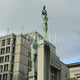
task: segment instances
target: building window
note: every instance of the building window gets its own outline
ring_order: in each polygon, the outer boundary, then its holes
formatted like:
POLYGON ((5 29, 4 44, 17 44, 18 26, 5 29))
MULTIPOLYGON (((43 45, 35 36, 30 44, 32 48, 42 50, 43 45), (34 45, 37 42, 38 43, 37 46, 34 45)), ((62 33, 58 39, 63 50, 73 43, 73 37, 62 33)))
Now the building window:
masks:
POLYGON ((77 80, 80 80, 80 76, 77 76, 77 80))
POLYGON ((0 80, 1 80, 2 76, 0 73, 0 80))
POLYGON ((13 75, 11 73, 10 76, 10 80, 12 80, 13 75))
POLYGON ((2 64, 1 66, 0 64, 0 72, 2 72, 3 68, 2 64))
POLYGON ((28 57, 31 58, 31 52, 28 52, 28 57))
POLYGON ((54 65, 56 61, 55 62, 55 58, 53 61, 54 65))
POLYGON ((5 50, 5 48, 2 48, 1 50, 1 54, 4 54, 5 50))
POLYGON ((4 66, 4 71, 8 71, 8 64, 7 64, 5 65, 4 66))
POLYGON ((10 38, 7 39, 7 44, 10 45, 10 38))
POLYGON ((61 66, 60 62, 59 64, 59 68, 61 66))
POLYGON ((32 69, 32 62, 30 60, 30 66, 32 69))
POLYGON ((28 67, 32 67, 32 64, 30 60, 28 60, 28 67))
POLYGON ((12 53, 15 53, 15 47, 13 47, 13 49, 12 53))
POLYGON ((7 74, 3 74, 3 80, 7 80, 7 74))
POLYGON ((28 68, 29 66, 29 59, 28 61, 28 68))
POLYGON ((4 59, 4 57, 0 57, 0 63, 3 63, 4 59))
POLYGON ((10 47, 7 47, 6 49, 6 53, 10 53, 10 47))
POLYGON ((32 70, 28 68, 28 75, 29 73, 29 72, 32 70))
POLYGON ((30 38, 27 38, 29 42, 30 42, 30 38))
POLYGON ((15 43, 16 39, 13 40, 13 45, 15 45, 15 43))
POLYGON ((13 72, 13 70, 14 66, 12 64, 11 66, 11 72, 13 72))
POLYGON ((53 58, 51 58, 51 62, 53 65, 53 58))
POLYGON ((14 56, 12 56, 12 62, 14 62, 14 56))
POLYGON ((8 62, 9 60, 9 55, 5 56, 5 62, 8 62))
POLYGON ((65 78, 67 78, 67 74, 65 74, 65 78))
POLYGON ((5 46, 5 40, 2 40, 2 46, 5 46))

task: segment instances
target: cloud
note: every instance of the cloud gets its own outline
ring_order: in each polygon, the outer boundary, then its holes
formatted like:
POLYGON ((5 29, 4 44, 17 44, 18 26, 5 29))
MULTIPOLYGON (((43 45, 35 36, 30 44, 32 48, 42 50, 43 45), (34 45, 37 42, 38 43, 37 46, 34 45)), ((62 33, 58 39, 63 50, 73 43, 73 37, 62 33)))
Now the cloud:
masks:
MULTIPOLYGON (((44 4, 46 5, 49 19, 48 24, 48 35, 50 35, 52 39, 53 37, 53 35, 56 34, 57 39, 61 37, 63 37, 64 41, 65 42, 61 43, 60 42, 55 44, 56 48, 57 48, 57 52, 56 54, 61 57, 60 58, 63 62, 66 58, 68 60, 70 57, 76 59, 74 56, 80 56, 79 54, 80 50, 79 48, 80 46, 80 39, 76 39, 75 35, 74 34, 74 30, 79 29, 80 29, 80 9, 79 11, 80 7, 80 0, 0 0, 0 32, 3 32, 1 33, 0 34, 1 35, 2 35, 6 33, 7 33, 7 28, 11 29, 10 30, 9 33, 18 33, 18 34, 22 32, 22 23, 24 26, 24 33, 30 32, 36 30, 42 35, 44 35, 42 28, 42 23, 41 14, 42 8, 44 4)), ((54 41, 53 40, 49 40, 52 41, 50 42, 54 44, 54 41)))
MULTIPOLYGON (((62 50, 63 50, 63 53, 61 52, 58 54, 60 56, 62 61, 64 61, 65 63, 73 63, 73 62, 79 62, 80 61, 79 55, 80 56, 80 49, 79 48, 80 48, 80 43, 79 43, 80 42, 80 39, 79 36, 74 36, 74 37, 72 37, 71 39, 69 39, 69 41, 67 39, 64 44, 61 48, 63 48, 62 50), (63 47, 64 47, 64 48, 63 47), (62 56, 63 55, 63 56, 62 56)), ((60 50, 61 50, 61 49, 60 50)))

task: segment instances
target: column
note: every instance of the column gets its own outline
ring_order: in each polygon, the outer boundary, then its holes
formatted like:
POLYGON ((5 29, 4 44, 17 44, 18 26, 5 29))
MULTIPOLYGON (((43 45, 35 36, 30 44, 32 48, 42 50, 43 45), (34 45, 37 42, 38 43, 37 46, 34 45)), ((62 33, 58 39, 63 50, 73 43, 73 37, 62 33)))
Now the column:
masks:
POLYGON ((38 75, 38 80, 49 80, 50 70, 50 48, 48 43, 43 40, 39 42, 38 51, 38 70, 37 73, 38 71, 37 77, 38 75))

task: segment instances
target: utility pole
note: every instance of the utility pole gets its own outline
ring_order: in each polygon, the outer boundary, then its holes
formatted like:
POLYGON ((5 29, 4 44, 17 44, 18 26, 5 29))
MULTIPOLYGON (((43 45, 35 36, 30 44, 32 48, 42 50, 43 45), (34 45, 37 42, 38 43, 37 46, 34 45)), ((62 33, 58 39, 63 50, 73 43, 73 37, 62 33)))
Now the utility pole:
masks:
POLYGON ((9 27, 7 30, 7 34, 9 34, 9 27))
POLYGON ((24 25, 22 23, 22 35, 24 31, 24 25))

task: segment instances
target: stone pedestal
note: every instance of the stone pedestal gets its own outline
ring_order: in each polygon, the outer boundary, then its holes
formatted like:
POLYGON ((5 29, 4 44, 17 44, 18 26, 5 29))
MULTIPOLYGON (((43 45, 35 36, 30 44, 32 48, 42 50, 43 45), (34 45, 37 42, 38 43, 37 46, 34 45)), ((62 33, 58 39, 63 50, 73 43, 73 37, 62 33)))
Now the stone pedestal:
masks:
POLYGON ((49 43, 44 40, 40 41, 37 43, 39 44, 38 47, 38 70, 37 71, 38 75, 37 73, 38 79, 36 80, 49 80, 49 76, 50 72, 49 74, 50 70, 50 50, 49 43))
POLYGON ((31 80, 37 80, 37 72, 29 72, 29 76, 28 79, 31 80))

